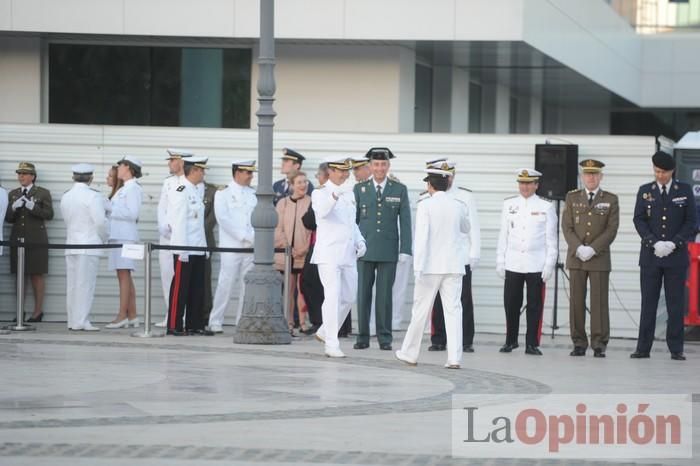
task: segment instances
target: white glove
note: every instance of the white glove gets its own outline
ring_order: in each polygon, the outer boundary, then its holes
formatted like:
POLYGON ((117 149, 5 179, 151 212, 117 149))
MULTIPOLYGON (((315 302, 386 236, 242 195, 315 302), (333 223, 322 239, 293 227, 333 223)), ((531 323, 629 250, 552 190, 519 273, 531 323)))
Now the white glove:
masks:
POLYGON ((480 258, 478 257, 470 257, 469 260, 470 269, 473 271, 477 266, 479 262, 480 258))
POLYGON ((550 267, 546 268, 545 268, 542 273, 542 278, 543 282, 547 282, 552 276, 554 271, 554 269, 550 267))
POLYGON ((180 254, 179 257, 179 261, 185 263, 189 262, 189 254, 180 254))
POLYGON ((595 255, 595 251, 592 247, 583 245, 582 245, 577 248, 576 253, 576 257, 578 257, 581 261, 585 262, 589 260, 595 255))
POLYGON ((665 257, 671 253, 675 247, 673 244, 673 247, 669 247, 668 242, 664 241, 657 241, 654 245, 654 253, 657 257, 661 258, 665 257))
POLYGON ((13 211, 14 211, 20 208, 25 204, 26 200, 24 196, 23 196, 19 198, 14 202, 13 201, 12 207, 11 205, 13 211))
POLYGON ((671 254, 674 250, 675 252, 676 247, 675 243, 674 243, 670 241, 667 241, 665 242, 667 246, 668 254, 671 254))
POLYGON ((32 210, 33 210, 35 206, 35 202, 32 197, 32 199, 28 199, 24 198, 26 199, 25 206, 27 209, 32 210))
POLYGON ((412 256, 410 254, 400 253, 398 257, 398 262, 401 263, 409 262, 412 256))
POLYGON ((165 238, 170 238, 171 234, 171 229, 170 225, 166 224, 158 228, 160 236, 164 237, 165 238))
POLYGON ((364 256, 367 250, 366 242, 364 241, 360 241, 356 247, 356 256, 358 259, 364 256))
POLYGON ((502 279, 505 279, 506 275, 505 266, 501 265, 497 265, 496 272, 498 276, 502 279))

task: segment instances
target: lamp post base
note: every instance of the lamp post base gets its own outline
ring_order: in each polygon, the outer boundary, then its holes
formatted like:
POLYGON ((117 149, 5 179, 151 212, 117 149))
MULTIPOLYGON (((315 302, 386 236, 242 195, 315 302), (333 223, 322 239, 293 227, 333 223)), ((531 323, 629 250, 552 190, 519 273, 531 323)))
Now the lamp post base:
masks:
POLYGON ((233 339, 233 343, 244 344, 291 344, 291 338, 286 319, 282 311, 282 276, 269 265, 256 265, 244 276, 244 304, 241 318, 237 325, 233 339))

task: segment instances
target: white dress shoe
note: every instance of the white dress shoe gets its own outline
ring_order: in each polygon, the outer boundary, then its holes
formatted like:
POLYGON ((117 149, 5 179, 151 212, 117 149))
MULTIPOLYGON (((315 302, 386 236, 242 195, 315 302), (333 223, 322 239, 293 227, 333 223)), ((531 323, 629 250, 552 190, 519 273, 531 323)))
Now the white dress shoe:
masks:
POLYGON ((223 333, 223 329, 221 325, 210 325, 209 328, 210 331, 216 333, 223 333))
POLYGON ((460 369, 460 364, 458 363, 453 363, 447 362, 444 367, 448 369, 460 369))
POLYGON ((138 328, 140 324, 139 319, 138 317, 132 320, 130 319, 129 318, 127 327, 129 327, 138 328))
POLYGON ((395 352, 395 358, 407 364, 412 366, 416 366, 417 362, 411 360, 407 357, 399 350, 395 352))
POLYGON ((129 323, 129 320, 130 319, 126 318, 118 322, 112 322, 105 325, 105 328, 110 329, 117 329, 121 328, 128 327, 129 323))
POLYGON ((91 323, 87 323, 87 324, 83 326, 82 330, 91 332, 100 331, 100 328, 92 325, 91 323))
POLYGON ((338 348, 330 348, 326 347, 325 350, 325 356, 331 358, 344 358, 346 357, 344 353, 338 348))
POLYGON ((161 322, 155 323, 155 326, 159 328, 165 328, 167 325, 167 319, 166 319, 161 322))
POLYGON ((325 343, 325 338, 322 336, 318 334, 320 333, 315 333, 314 336, 316 340, 322 343, 325 343))

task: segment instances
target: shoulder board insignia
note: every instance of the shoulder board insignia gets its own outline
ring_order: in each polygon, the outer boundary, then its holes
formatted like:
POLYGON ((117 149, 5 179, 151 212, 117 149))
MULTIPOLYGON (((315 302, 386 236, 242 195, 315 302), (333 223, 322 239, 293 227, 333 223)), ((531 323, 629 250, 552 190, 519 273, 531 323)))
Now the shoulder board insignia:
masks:
POLYGON ((569 193, 573 193, 582 191, 582 189, 581 189, 575 188, 577 189, 573 189, 569 191, 569 193))
POLYGON ((512 199, 518 197, 518 195, 511 195, 513 196, 509 196, 505 198, 503 199, 506 200, 512 199))
POLYGON ((458 198, 454 197, 453 199, 458 202, 464 205, 465 206, 467 206, 467 203, 462 200, 458 198))
POLYGON ((462 187, 458 187, 458 189, 463 190, 468 192, 472 192, 472 190, 467 188, 462 187))
POLYGON ((541 199, 547 202, 551 202, 549 203, 554 202, 551 199, 541 196, 539 196, 540 198, 541 199))
POLYGON ((182 185, 177 188, 176 189, 177 192, 181 192, 186 188, 184 187, 186 186, 182 185))
POLYGON ((393 174, 389 174, 388 178, 393 181, 399 183, 401 183, 399 179, 395 176, 393 174))
POLYGON ((227 187, 222 185, 217 185, 216 187, 217 191, 221 191, 225 189, 227 187))
POLYGON ((95 192, 101 193, 100 192, 98 189, 91 187, 89 189, 95 192))
POLYGON ((427 190, 422 192, 418 195, 421 196, 422 196, 429 193, 428 192, 427 190))
POLYGON ((320 187, 315 187, 314 190, 318 190, 322 189, 326 187, 325 183, 324 185, 318 186, 320 187))

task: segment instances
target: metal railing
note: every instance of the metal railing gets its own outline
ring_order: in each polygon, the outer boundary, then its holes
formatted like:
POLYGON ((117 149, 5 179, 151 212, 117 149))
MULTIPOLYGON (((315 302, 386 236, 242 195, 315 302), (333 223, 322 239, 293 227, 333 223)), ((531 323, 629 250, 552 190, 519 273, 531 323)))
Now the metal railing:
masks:
MULTIPOLYGON (((110 244, 68 244, 26 243, 23 238, 19 238, 15 241, 0 241, 0 245, 12 247, 17 249, 17 282, 16 286, 17 298, 17 313, 15 325, 6 326, 0 334, 6 334, 12 331, 35 331, 36 327, 24 323, 25 265, 25 249, 113 249, 122 248, 123 244, 116 243, 110 244)), ((151 281, 152 267, 152 251, 157 250, 198 251, 226 253, 242 253, 251 254, 255 252, 253 248, 199 247, 175 245, 162 245, 145 242, 144 250, 144 332, 133 332, 130 336, 142 338, 159 337, 165 336, 165 332, 157 332, 152 330, 151 320, 152 314, 151 305, 152 285, 151 281)), ((283 311, 286 320, 289 313, 289 292, 291 269, 291 247, 273 249, 275 253, 285 253, 283 300, 283 311)))

